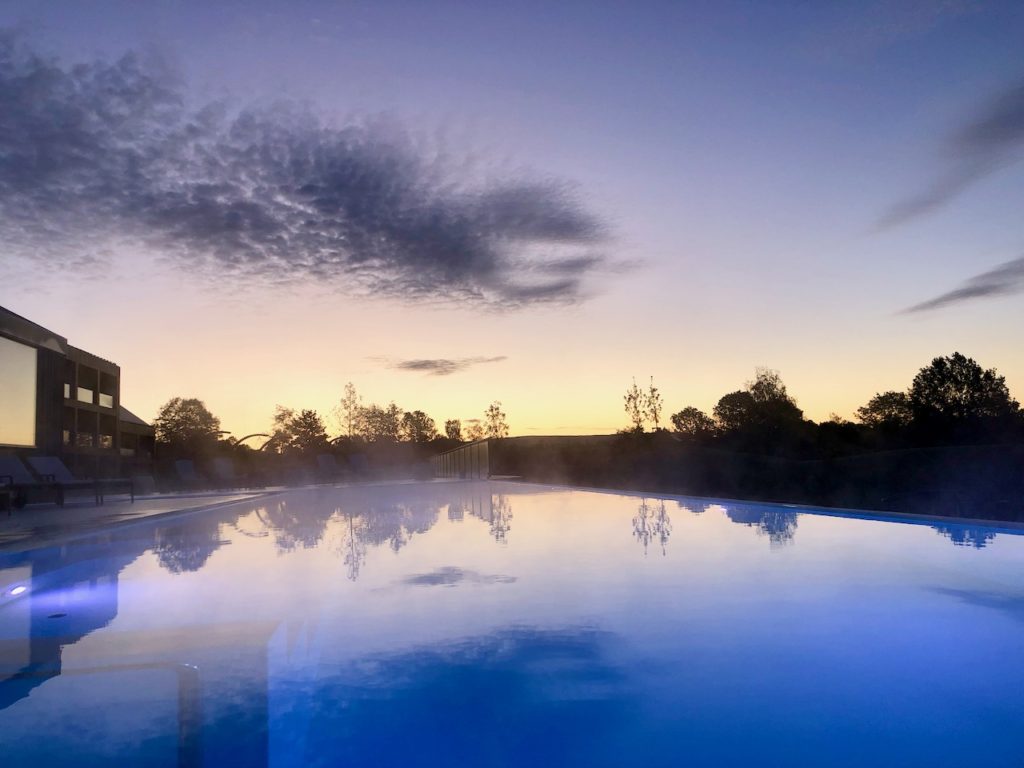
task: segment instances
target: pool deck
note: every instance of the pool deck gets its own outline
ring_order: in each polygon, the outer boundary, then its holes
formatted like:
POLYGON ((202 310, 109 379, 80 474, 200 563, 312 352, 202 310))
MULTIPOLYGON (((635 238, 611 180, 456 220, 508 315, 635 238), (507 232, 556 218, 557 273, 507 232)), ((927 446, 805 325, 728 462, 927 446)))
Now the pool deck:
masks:
POLYGON ((87 500, 69 500, 63 507, 52 504, 29 505, 23 509, 0 513, 0 551, 21 551, 57 545, 76 538, 116 526, 151 518, 201 510, 269 495, 278 491, 248 491, 229 493, 163 494, 136 498, 134 504, 121 497, 112 496, 105 504, 97 506, 87 500))

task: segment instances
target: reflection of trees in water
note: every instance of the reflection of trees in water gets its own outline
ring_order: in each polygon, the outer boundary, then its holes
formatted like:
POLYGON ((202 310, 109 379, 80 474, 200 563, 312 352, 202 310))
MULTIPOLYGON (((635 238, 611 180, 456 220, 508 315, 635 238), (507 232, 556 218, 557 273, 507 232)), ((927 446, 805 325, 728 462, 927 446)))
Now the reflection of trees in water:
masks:
POLYGON ((201 516, 190 519, 188 523, 157 528, 155 532, 153 550, 161 567, 174 574, 197 571, 204 566, 210 557, 224 542, 220 534, 220 520, 201 516))
POLYGON ((415 504, 396 503, 360 508, 354 505, 338 507, 335 512, 335 522, 331 527, 333 541, 332 548, 342 559, 346 567, 347 578, 353 581, 357 580, 366 558, 369 547, 387 546, 396 553, 409 543, 413 535, 426 533, 438 521, 443 504, 421 503, 415 504))
POLYGON ((346 567, 346 575, 349 580, 356 581, 367 554, 366 531, 367 527, 365 518, 361 516, 352 514, 345 514, 339 509, 340 524, 334 528, 338 536, 334 546, 334 551, 338 553, 346 567))
POLYGON ((954 545, 978 548, 983 548, 990 542, 995 539, 997 534, 992 530, 981 527, 976 527, 961 525, 953 525, 937 524, 932 526, 937 532, 951 540, 954 545))
POLYGON ((472 508, 470 512, 489 525, 490 533, 496 542, 503 543, 507 542, 507 534, 511 528, 512 510, 509 498, 503 494, 490 495, 486 498, 487 504, 472 508))
POLYGON ((792 542, 798 523, 798 513, 774 507, 764 507, 740 505, 732 505, 724 510, 730 520, 736 523, 754 527, 759 534, 768 535, 771 546, 779 546, 792 542))
POLYGON ((279 552, 289 552, 300 548, 305 549, 315 548, 323 539, 328 522, 335 511, 335 506, 312 502, 289 504, 287 500, 280 500, 257 509, 256 514, 274 534, 275 545, 279 552))
POLYGON ((672 524, 663 500, 659 500, 656 506, 648 504, 647 498, 643 498, 633 519, 633 529, 635 538, 642 544, 646 556, 651 541, 660 544, 663 556, 666 552, 666 546, 672 530, 672 524))

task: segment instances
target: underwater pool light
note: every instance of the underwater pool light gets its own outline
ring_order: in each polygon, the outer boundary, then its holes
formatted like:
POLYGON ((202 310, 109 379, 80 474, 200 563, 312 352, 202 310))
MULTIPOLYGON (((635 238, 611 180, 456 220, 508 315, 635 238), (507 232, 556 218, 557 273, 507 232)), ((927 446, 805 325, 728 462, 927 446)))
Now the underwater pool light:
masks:
POLYGON ((27 591, 27 587, 23 586, 24 585, 19 585, 10 590, 9 593, 12 596, 17 596, 27 591))

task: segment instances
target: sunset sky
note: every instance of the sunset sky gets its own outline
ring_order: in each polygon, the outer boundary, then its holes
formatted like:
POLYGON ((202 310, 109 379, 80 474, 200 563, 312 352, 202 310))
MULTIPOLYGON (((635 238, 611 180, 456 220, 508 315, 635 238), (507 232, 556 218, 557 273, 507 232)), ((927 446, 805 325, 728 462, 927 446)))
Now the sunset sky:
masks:
POLYGON ((423 410, 438 420, 480 417, 491 400, 502 400, 513 434, 608 433, 624 427, 623 390, 653 375, 669 414, 691 404, 707 410, 764 366, 777 369, 809 418, 851 415, 877 391, 904 388, 929 359, 958 350, 1005 375, 1012 394, 1024 398, 1024 56, 1024 4, 1017 2, 684 3, 78 2, 2 0, 0 21, 0 304, 121 365, 123 403, 147 420, 172 396, 199 396, 235 435, 267 429, 276 404, 330 413, 349 380, 367 400, 423 410))

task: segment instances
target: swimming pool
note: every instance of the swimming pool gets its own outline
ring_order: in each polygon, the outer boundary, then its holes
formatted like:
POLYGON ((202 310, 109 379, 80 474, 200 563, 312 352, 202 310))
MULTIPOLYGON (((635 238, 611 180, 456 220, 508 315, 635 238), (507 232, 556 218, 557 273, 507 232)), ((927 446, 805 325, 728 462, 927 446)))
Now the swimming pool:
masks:
POLYGON ((307 489, 106 531, 56 547, 0 554, 0 742, 4 765, 417 766, 1022 766, 1024 760, 1024 538, 1014 530, 841 515, 789 507, 579 490, 499 482, 439 482, 390 486, 307 489))

